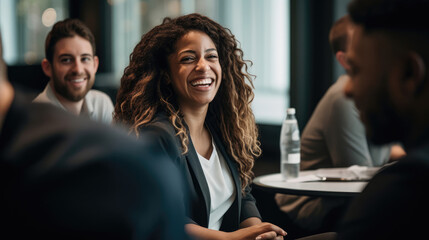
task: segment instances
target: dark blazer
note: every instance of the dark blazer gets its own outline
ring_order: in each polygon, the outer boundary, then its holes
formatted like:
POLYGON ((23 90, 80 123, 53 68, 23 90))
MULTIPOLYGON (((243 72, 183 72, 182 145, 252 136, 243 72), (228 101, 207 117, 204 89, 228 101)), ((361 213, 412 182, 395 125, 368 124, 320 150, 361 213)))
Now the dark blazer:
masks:
POLYGON ((24 104, 18 94, 6 116, 3 127, 0 126, 0 187, 1 191, 0 208, 0 238, 28 239, 188 239, 184 232, 184 213, 183 204, 176 201, 182 193, 181 175, 155 141, 148 135, 139 142, 118 129, 75 117, 62 110, 48 104, 24 104))
MULTIPOLYGON (((204 227, 208 227, 210 207, 210 192, 201 166, 199 160, 188 131, 188 135, 190 140, 188 152, 184 155, 182 153, 182 148, 180 140, 178 136, 176 136, 176 132, 165 113, 158 113, 153 121, 149 124, 141 129, 141 136, 150 133, 152 136, 158 134, 158 140, 168 154, 183 173, 189 189, 189 200, 190 202, 188 223, 193 223, 204 227)), ((245 197, 241 193, 241 183, 239 176, 237 165, 231 156, 226 152, 225 147, 218 128, 215 123, 209 120, 212 118, 206 117, 206 125, 211 133, 218 149, 225 159, 233 177, 237 195, 235 200, 230 208, 224 216, 220 230, 225 231, 234 231, 239 229, 239 224, 246 219, 252 217, 256 217, 261 218, 253 197, 250 192, 250 187, 247 187, 245 197)))

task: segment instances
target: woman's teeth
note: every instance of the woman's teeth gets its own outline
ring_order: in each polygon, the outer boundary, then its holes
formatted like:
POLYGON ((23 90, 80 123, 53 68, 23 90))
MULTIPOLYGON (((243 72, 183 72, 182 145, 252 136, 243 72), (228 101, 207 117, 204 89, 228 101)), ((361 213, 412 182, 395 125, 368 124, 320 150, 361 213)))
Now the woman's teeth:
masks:
POLYGON ((198 80, 191 82, 192 87, 193 86, 206 85, 210 85, 212 83, 212 79, 200 79, 202 80, 198 80))

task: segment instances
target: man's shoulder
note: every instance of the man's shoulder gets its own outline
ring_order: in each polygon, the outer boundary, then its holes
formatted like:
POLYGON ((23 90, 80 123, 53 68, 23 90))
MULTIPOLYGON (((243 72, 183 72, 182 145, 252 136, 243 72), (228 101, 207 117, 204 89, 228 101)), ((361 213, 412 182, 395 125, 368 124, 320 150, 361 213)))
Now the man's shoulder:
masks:
POLYGON ((88 94, 90 94, 94 96, 98 96, 107 97, 109 96, 104 92, 96 89, 90 89, 92 90, 88 91, 88 94))
POLYGON ((427 177, 429 173, 429 150, 421 148, 407 153, 407 156, 383 167, 379 171, 370 181, 360 197, 362 201, 367 202, 367 205, 371 205, 376 206, 377 203, 384 205, 388 202, 398 202, 411 200, 416 201, 421 201, 420 197, 425 194, 425 187, 429 185, 429 178, 427 177))
POLYGON ((101 91, 97 90, 90 90, 85 97, 85 103, 87 107, 89 112, 93 115, 90 117, 95 120, 104 122, 109 124, 112 120, 112 114, 114 110, 114 108, 112 100, 107 94, 101 91))
POLYGON ((33 102, 40 103, 45 102, 49 102, 49 100, 44 92, 39 93, 36 97, 36 98, 33 99, 33 102))
POLYGON ((391 165, 383 168, 374 176, 360 195, 354 199, 343 219, 342 226, 339 231, 341 239, 409 239, 410 235, 422 236, 425 231, 424 221, 421 221, 422 217, 426 217, 429 213, 429 208, 427 204, 426 187, 429 186, 429 157, 426 150, 426 156, 421 156, 411 153, 406 157, 391 165), (403 229, 411 230, 404 232, 403 229))
POLYGON ((326 111, 327 117, 329 121, 335 121, 341 124, 344 122, 351 121, 356 122, 360 122, 359 117, 359 113, 352 99, 348 98, 345 94, 343 89, 344 89, 345 84, 348 80, 348 76, 341 76, 334 85, 332 85, 323 98, 324 104, 324 108, 326 111))
POLYGON ((391 164, 388 164, 380 169, 380 170, 369 183, 365 191, 373 192, 375 195, 379 192, 389 193, 388 189, 391 189, 392 193, 401 191, 408 192, 413 196, 415 187, 429 185, 429 178, 427 177, 429 173, 429 144, 424 148, 415 149, 412 151, 408 152, 406 156, 391 164))
POLYGON ((33 102, 38 103, 52 103, 54 102, 53 99, 51 99, 53 95, 48 93, 50 90, 49 82, 45 87, 43 91, 38 94, 33 100, 33 102))
POLYGON ((105 101, 112 102, 110 96, 108 95, 104 92, 99 90, 93 89, 92 89, 87 93, 86 98, 89 99, 91 101, 105 101))
POLYGON ((326 94, 326 97, 331 100, 331 104, 336 105, 341 108, 352 109, 354 108, 354 105, 353 100, 347 97, 346 96, 344 92, 344 87, 349 78, 346 76, 342 75, 328 90, 326 94))
POLYGON ((337 114, 338 112, 345 113, 349 113, 355 109, 354 104, 352 100, 346 97, 343 91, 343 87, 347 78, 342 75, 334 84, 330 86, 318 103, 315 110, 312 115, 312 117, 316 117, 319 122, 322 118, 329 122, 332 114, 337 114))

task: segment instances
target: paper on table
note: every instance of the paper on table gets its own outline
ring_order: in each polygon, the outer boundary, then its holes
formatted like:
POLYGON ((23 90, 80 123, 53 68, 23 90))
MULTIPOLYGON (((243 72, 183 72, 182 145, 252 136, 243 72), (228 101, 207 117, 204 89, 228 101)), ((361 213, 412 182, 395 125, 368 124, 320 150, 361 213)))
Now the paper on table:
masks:
POLYGON ((378 167, 370 167, 354 165, 353 166, 346 168, 323 168, 316 170, 315 175, 319 177, 336 178, 342 178, 348 180, 359 180, 366 181, 371 179, 380 168, 378 167))
POLYGON ((308 175, 300 176, 296 178, 289 179, 288 178, 286 182, 310 182, 319 181, 322 179, 314 174, 310 174, 308 175))

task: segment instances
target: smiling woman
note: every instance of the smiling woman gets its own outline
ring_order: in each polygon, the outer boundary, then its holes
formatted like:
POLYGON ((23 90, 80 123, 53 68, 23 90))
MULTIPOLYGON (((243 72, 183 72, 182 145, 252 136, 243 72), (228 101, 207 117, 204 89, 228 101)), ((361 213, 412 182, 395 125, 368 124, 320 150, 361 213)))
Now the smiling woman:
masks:
POLYGON ((218 90, 221 83, 222 71, 220 65, 216 48, 213 42, 207 34, 199 31, 190 31, 177 41, 176 46, 177 49, 175 53, 171 54, 168 60, 170 67, 173 88, 178 96, 178 100, 181 110, 207 105, 205 108, 207 108, 209 103, 213 100, 218 90))
POLYGON ((130 64, 125 70, 117 97, 114 117, 116 122, 128 125, 131 131, 138 135, 153 134, 164 146, 166 152, 182 172, 188 184, 188 197, 191 203, 186 226, 187 233, 199 239, 256 239, 259 235, 263 239, 282 239, 286 234, 281 228, 269 223, 261 223, 260 216, 249 188, 254 160, 261 152, 256 124, 250 104, 254 97, 252 79, 247 72, 247 65, 243 58, 243 51, 237 46, 237 42, 230 31, 207 17, 197 14, 191 14, 173 19, 166 18, 162 24, 157 26, 144 35, 131 54, 130 64))
POLYGON ((289 39, 289 9, 290 1, 278 0, 236 0, 232 1, 228 0, 129 0, 125 1, 112 1, 112 23, 113 63, 113 70, 118 76, 122 75, 124 68, 129 64, 129 56, 142 34, 159 24, 160 15, 174 17, 195 12, 209 17, 232 31, 241 48, 245 53, 246 59, 253 61, 248 66, 248 72, 256 76, 254 93, 255 97, 252 103, 252 108, 257 123, 280 125, 284 118, 285 110, 289 104, 289 81, 290 77, 289 48, 290 44, 289 39))

